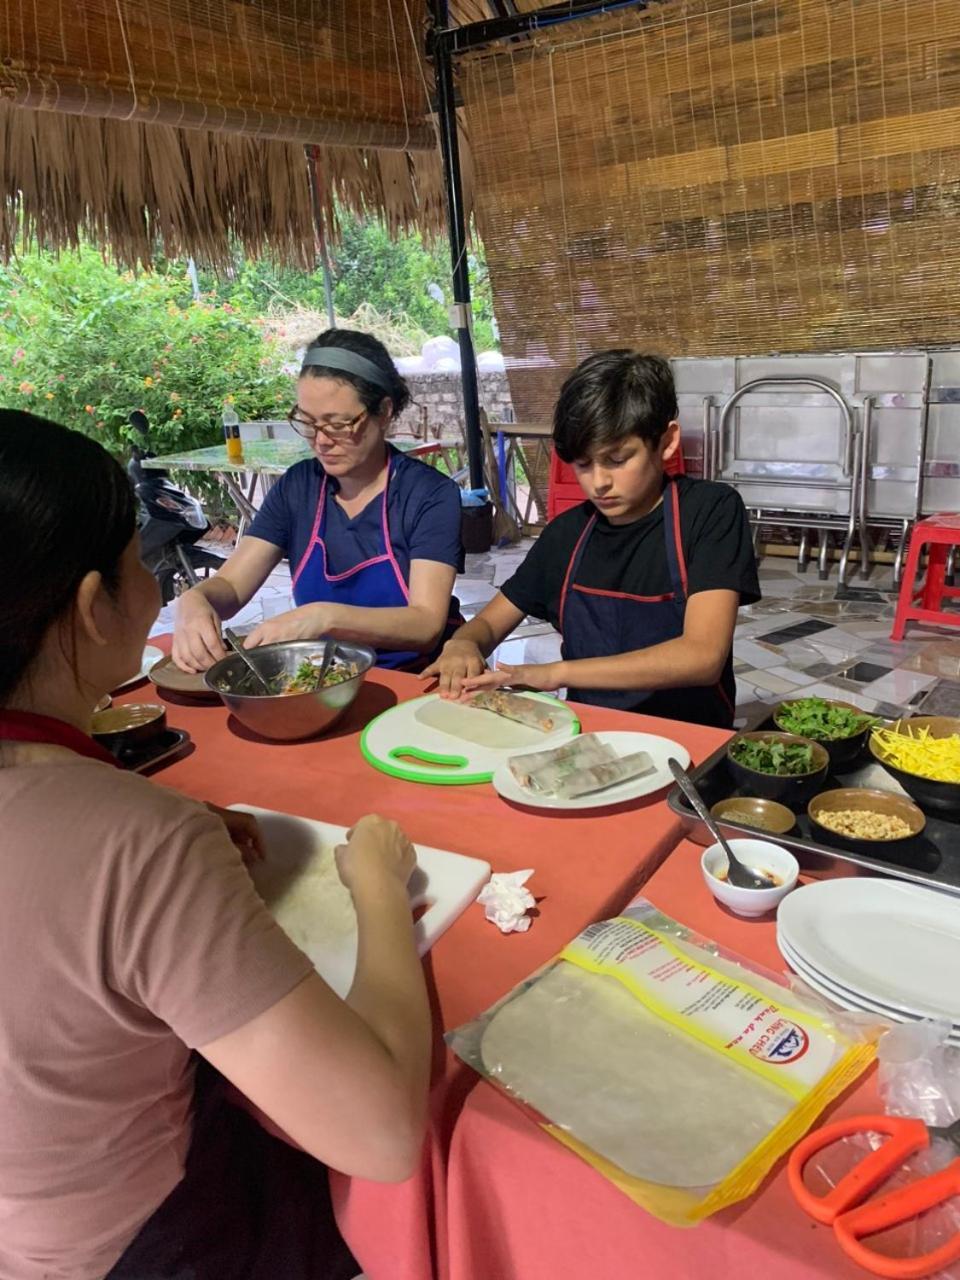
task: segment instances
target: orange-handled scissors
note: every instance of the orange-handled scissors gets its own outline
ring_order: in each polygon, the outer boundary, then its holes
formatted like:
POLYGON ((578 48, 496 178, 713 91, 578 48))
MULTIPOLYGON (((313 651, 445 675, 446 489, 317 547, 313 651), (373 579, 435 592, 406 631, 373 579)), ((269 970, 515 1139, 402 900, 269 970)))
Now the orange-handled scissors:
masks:
POLYGON ((800 1206, 818 1222, 832 1226, 840 1247, 856 1262, 874 1274, 894 1280, 922 1280, 960 1258, 960 1234, 920 1257, 893 1258, 866 1248, 862 1239, 920 1216, 928 1210, 960 1194, 960 1158, 940 1171, 872 1200, 867 1200, 909 1157, 928 1147, 933 1139, 945 1138, 960 1150, 960 1120, 944 1128, 929 1126, 919 1119, 872 1115, 838 1121, 811 1133, 794 1148, 788 1164, 788 1183, 800 1206), (804 1168, 813 1156, 840 1139, 860 1133, 878 1133, 888 1140, 868 1155, 823 1197, 812 1194, 803 1181, 804 1168))

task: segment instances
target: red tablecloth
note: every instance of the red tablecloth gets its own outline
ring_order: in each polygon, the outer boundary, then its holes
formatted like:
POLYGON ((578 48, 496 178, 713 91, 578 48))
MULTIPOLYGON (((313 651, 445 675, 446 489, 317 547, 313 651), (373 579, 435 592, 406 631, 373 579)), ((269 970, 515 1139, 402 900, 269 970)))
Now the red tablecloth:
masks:
MULTIPOLYGON (((658 1280, 813 1280, 816 1276, 851 1280, 865 1275, 841 1254, 829 1229, 815 1224, 798 1209, 789 1192, 781 1164, 752 1199, 687 1230, 668 1227, 644 1212, 591 1168, 544 1133, 506 1097, 483 1081, 468 1097, 455 1126, 448 1162, 446 1232, 450 1280, 475 1280, 483 1275, 503 1280, 618 1280, 631 1275, 658 1280)), ((702 882, 699 864, 702 848, 684 840, 645 884, 643 894, 668 915, 775 971, 783 970, 772 919, 744 921, 718 906, 702 882)), ((872 1071, 832 1108, 830 1115, 861 1114, 879 1109, 872 1071)))
MULTIPOLYGON (((424 960, 433 1002, 436 1036, 431 1131, 420 1175, 397 1187, 332 1176, 340 1227, 371 1280, 426 1280, 445 1269, 445 1165, 453 1124, 477 1077, 446 1053, 441 1034, 476 1015, 551 956, 588 923, 621 910, 678 841, 679 824, 660 794, 637 806, 598 817, 589 815, 543 816, 509 806, 488 786, 428 786, 399 781, 374 770, 361 757, 358 734, 372 717, 398 701, 421 695, 425 686, 413 676, 378 670, 369 676, 348 716, 331 736, 301 744, 268 744, 248 733, 219 706, 166 699, 169 725, 190 731, 194 752, 157 773, 156 781, 221 805, 241 802, 348 825, 370 810, 400 821, 414 841, 483 858, 498 872, 534 867, 530 888, 538 899, 540 914, 527 934, 501 935, 477 907, 469 908, 424 960)), ((696 761, 713 751, 727 735, 718 730, 580 706, 584 731, 607 727, 660 733, 684 744, 696 761)), ((125 694, 124 701, 157 697, 150 686, 125 694)), ((481 1269, 472 1276, 494 1276, 495 1272, 481 1269)))

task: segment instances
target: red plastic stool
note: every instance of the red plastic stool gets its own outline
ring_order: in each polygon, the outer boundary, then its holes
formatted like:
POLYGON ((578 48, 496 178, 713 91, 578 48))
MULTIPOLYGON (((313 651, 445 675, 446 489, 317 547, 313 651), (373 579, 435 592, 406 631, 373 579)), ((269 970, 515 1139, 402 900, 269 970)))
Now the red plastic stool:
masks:
POLYGON ((891 639, 895 641, 902 640, 907 622, 917 621, 943 625, 960 626, 960 612, 942 610, 943 598, 960 598, 960 588, 945 585, 946 564, 950 547, 960 544, 960 513, 935 515, 918 522, 912 530, 906 564, 900 587, 898 601, 891 639), (926 547, 928 554, 926 575, 920 588, 915 587, 921 556, 926 547))
MULTIPOLYGON (((569 508, 579 505, 584 501, 584 494, 577 480, 574 468, 560 460, 553 449, 551 449, 548 489, 547 514, 548 521, 569 508)), ((685 475, 685 462, 681 445, 665 465, 664 470, 666 475, 685 475)))

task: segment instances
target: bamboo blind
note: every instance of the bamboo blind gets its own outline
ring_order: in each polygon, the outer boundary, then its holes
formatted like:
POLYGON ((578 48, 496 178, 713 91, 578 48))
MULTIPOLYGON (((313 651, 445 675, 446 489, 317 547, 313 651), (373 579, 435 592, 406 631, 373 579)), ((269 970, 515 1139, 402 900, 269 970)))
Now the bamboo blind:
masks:
POLYGON ((435 133, 426 121, 427 102, 421 57, 426 0, 172 0, 4 0, 0 16, 0 94, 17 106, 77 114, 222 131, 302 143, 415 150, 435 147, 435 133))
POLYGON ((531 44, 500 47, 464 62, 463 87, 476 175, 476 213, 486 249, 518 419, 548 419, 559 383, 573 365, 591 351, 619 344, 653 348, 670 355, 719 355, 948 344, 960 338, 960 1, 947 0, 665 0, 644 12, 626 11, 556 28, 531 44))

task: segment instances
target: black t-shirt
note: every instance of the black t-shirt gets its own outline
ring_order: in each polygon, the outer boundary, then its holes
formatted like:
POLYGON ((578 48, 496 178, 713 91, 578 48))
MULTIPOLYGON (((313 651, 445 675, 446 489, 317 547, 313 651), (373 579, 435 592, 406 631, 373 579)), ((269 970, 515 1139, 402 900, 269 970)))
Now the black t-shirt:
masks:
MULTIPOLYGON (((629 525, 614 525, 588 501, 550 521, 515 574, 500 588, 507 599, 525 614, 545 620, 558 628, 562 585, 577 542, 592 514, 598 516, 585 548, 577 578, 579 585, 642 596, 664 595, 672 590, 664 543, 664 504, 629 525)), ((681 540, 687 569, 688 597, 705 590, 728 589, 739 593, 741 605, 761 599, 748 517, 738 492, 724 484, 678 477, 676 481, 680 512, 681 540)), ((736 692, 730 655, 721 682, 726 698, 708 689, 660 690, 638 701, 637 710, 674 719, 729 727, 736 692)))

